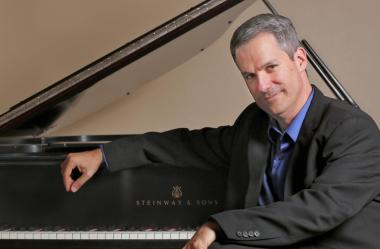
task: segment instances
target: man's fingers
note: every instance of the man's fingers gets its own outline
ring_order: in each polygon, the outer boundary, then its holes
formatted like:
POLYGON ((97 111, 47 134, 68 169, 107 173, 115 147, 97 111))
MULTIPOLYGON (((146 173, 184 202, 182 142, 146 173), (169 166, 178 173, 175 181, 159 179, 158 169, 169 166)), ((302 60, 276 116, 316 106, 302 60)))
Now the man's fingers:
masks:
POLYGON ((83 173, 76 181, 72 183, 70 190, 73 192, 75 192, 79 190, 82 186, 84 184, 92 177, 88 174, 83 173))
POLYGON ((199 229, 193 236, 185 245, 183 248, 184 249, 207 249, 207 247, 203 241, 199 238, 199 229))
POLYGON ((75 162, 73 162, 68 156, 61 165, 61 173, 63 177, 63 180, 66 191, 70 191, 70 189, 74 181, 73 180, 71 177, 71 174, 73 170, 76 166, 75 162))
POLYGON ((204 244, 197 240, 191 240, 186 243, 186 245, 182 248, 185 249, 207 249, 207 248, 204 244))
POLYGON ((63 180, 66 191, 70 191, 75 192, 79 190, 82 186, 85 183, 93 176, 100 166, 102 161, 102 153, 100 149, 95 149, 95 150, 76 153, 69 153, 64 161, 61 165, 61 173, 63 177, 63 180), (73 173, 78 173, 73 169, 78 169, 81 175, 77 180, 76 177, 73 173))
POLYGON ((216 232, 219 228, 219 227, 215 222, 209 221, 202 225, 184 247, 183 249, 207 249, 216 239, 216 232))

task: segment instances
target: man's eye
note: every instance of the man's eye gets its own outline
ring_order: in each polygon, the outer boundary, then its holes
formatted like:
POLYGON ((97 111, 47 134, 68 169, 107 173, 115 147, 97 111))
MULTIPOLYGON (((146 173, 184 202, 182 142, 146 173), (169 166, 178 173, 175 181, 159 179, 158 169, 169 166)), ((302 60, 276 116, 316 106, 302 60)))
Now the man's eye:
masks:
POLYGON ((273 65, 269 65, 267 66, 267 70, 273 70, 274 68, 278 66, 279 65, 274 64, 273 65))
POLYGON ((244 77, 245 80, 250 80, 254 78, 255 77, 254 74, 245 74, 244 77))

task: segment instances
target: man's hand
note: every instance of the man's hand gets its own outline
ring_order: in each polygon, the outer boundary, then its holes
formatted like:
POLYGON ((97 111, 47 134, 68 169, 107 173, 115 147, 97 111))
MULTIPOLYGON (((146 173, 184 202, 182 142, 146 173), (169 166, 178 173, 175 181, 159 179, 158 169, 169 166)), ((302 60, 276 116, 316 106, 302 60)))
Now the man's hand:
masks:
POLYGON ((67 155, 66 159, 62 162, 61 167, 61 173, 63 177, 64 186, 67 192, 75 192, 80 189, 82 185, 88 181, 96 172, 100 166, 102 161, 102 153, 100 149, 96 149, 94 150, 77 153, 71 153, 67 155), (72 172, 76 168, 81 172, 81 176, 75 180, 71 177, 72 172))
POLYGON ((185 245, 183 249, 207 249, 216 239, 216 232, 219 228, 219 227, 215 222, 209 221, 201 226, 188 243, 185 245))

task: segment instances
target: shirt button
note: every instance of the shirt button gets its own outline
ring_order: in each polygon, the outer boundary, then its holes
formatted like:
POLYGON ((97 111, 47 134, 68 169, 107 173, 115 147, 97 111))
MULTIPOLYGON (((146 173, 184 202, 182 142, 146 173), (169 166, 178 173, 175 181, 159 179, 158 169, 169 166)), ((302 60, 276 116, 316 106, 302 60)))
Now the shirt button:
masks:
POLYGON ((254 231, 253 235, 255 236, 253 237, 259 237, 261 235, 259 231, 255 230, 257 231, 254 231))

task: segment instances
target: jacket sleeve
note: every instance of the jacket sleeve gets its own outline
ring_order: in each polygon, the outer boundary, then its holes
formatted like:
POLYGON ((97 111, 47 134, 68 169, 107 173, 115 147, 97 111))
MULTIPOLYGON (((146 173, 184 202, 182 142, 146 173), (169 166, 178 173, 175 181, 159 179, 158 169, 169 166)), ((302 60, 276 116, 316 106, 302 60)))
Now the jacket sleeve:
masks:
POLYGON ((107 161, 108 168, 112 171, 123 169, 136 167, 149 164, 168 164, 180 167, 219 168, 218 167, 226 168, 229 164, 229 152, 234 133, 234 126, 224 126, 217 128, 205 128, 198 130, 190 130, 183 128, 171 130, 161 133, 155 132, 151 132, 139 135, 130 135, 110 143, 103 146, 104 155, 107 161))
POLYGON ((320 155, 324 160, 321 171, 310 186, 282 201, 274 203, 264 207, 254 207, 241 210, 232 210, 213 215, 212 218, 220 225, 226 240, 248 245, 265 247, 293 245, 304 240, 312 238, 325 233, 340 225, 358 213, 380 193, 380 139, 379 130, 371 119, 366 117, 350 117, 337 125, 328 134, 320 155))

